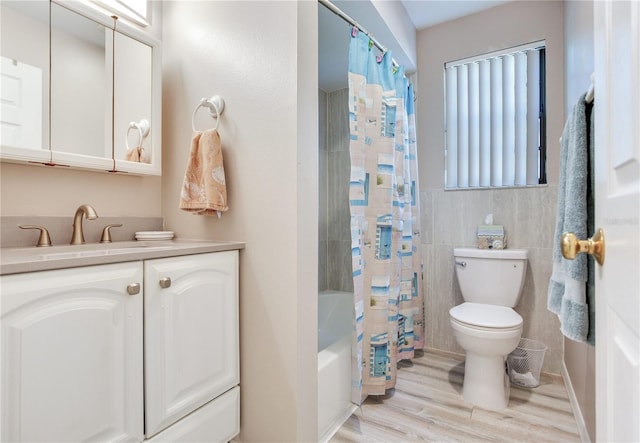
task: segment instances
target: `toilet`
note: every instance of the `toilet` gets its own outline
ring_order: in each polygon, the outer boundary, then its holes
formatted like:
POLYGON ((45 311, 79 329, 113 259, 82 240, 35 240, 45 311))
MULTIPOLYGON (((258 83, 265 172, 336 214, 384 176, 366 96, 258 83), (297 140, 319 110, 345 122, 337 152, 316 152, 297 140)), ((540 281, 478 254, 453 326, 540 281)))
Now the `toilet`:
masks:
POLYGON ((457 342, 465 351, 465 370, 462 395, 466 402, 490 410, 500 410, 507 407, 509 399, 509 379, 506 373, 505 364, 507 355, 517 347, 523 330, 523 318, 512 309, 518 304, 526 274, 527 251, 519 249, 506 249, 502 250, 467 248, 455 248, 454 252, 456 273, 464 302, 449 311, 451 325, 457 342))

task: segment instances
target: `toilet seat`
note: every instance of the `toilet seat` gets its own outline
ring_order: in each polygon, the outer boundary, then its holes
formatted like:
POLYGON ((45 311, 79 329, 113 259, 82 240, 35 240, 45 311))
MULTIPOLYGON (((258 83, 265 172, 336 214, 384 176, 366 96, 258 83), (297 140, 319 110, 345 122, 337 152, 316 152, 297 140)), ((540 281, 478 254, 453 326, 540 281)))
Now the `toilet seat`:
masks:
POLYGON ((520 327, 523 323, 523 318, 510 307, 469 302, 466 302, 452 308, 449 312, 452 320, 466 326, 479 328, 498 329, 511 329, 520 327))

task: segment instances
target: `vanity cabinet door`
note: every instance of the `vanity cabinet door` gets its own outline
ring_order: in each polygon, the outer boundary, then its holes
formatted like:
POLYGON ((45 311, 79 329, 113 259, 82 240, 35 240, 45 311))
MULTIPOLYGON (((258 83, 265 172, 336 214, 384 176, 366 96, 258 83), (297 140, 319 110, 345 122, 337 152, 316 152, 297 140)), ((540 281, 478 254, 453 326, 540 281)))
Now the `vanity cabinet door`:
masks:
POLYGON ((150 437, 238 384, 239 380, 238 291, 238 251, 219 252, 145 261, 145 372, 146 436, 150 437))
POLYGON ((1 441, 20 442, 55 441, 62 442, 81 441, 122 442, 143 440, 143 329, 142 263, 115 264, 21 274, 0 277, 1 302, 2 362, 1 386, 2 426, 1 441), (140 292, 136 294, 134 284, 139 284, 140 292))

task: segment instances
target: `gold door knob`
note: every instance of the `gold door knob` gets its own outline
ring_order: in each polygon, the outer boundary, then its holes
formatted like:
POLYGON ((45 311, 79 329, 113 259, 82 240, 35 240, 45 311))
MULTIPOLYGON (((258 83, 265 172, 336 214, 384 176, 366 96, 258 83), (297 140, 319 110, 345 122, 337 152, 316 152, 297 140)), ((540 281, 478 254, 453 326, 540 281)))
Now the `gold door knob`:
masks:
POLYGON ((561 240, 562 253, 564 258, 571 260, 575 259, 578 253, 582 252, 593 255, 598 264, 602 266, 604 262, 605 254, 605 244, 604 233, 602 229, 598 229, 595 235, 591 238, 587 240, 578 240, 575 234, 571 233, 564 233, 561 240))

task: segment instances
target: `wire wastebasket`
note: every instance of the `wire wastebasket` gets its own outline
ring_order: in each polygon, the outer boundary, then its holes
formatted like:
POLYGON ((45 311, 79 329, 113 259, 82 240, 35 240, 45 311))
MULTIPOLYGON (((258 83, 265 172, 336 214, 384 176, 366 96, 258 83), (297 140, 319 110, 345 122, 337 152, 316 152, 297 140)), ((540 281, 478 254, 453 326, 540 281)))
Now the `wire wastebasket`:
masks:
POLYGON ((519 344, 514 351, 509 354, 507 358, 507 367, 510 380, 514 385, 530 388, 539 386, 540 382, 540 374, 542 367, 547 346, 542 342, 526 338, 521 338, 519 344))

